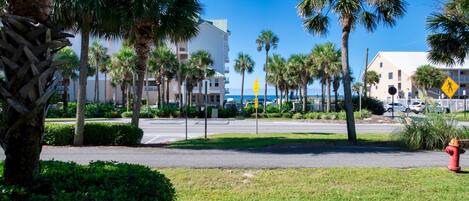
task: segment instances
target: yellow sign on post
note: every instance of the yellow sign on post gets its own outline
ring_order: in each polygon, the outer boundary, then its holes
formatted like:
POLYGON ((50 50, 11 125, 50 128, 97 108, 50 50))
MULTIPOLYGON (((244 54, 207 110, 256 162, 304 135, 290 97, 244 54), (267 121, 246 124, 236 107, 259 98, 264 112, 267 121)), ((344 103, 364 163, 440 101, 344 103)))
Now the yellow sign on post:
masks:
POLYGON ((459 85, 450 77, 448 77, 444 82, 441 88, 442 92, 444 92, 447 97, 452 98, 459 88, 459 85))
POLYGON ((259 81, 257 78, 254 82, 253 89, 254 95, 257 97, 259 93, 259 81))
POLYGON ((254 105, 257 110, 258 107, 258 100, 257 95, 255 99, 255 104, 254 105))

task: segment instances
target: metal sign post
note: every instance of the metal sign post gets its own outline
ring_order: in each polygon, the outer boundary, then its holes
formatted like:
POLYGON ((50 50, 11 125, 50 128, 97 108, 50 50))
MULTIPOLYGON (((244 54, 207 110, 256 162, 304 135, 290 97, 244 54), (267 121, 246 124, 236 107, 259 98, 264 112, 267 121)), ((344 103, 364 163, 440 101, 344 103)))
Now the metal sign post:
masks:
MULTIPOLYGON (((257 79, 254 81, 253 90, 255 97, 255 102, 254 106, 256 111, 256 136, 258 133, 258 101, 259 85, 259 80, 257 79)), ((264 104, 266 104, 266 100, 264 100, 264 104)))
POLYGON ((388 89, 388 93, 392 96, 392 111, 391 109, 392 115, 392 119, 394 119, 394 96, 397 92, 397 89, 393 86, 392 86, 388 89))
POLYGON ((204 101, 205 109, 204 107, 205 113, 205 139, 207 139, 207 118, 208 112, 207 114, 208 110, 207 105, 208 100, 206 99, 208 99, 207 95, 208 91, 208 88, 209 80, 203 80, 204 90, 204 101))

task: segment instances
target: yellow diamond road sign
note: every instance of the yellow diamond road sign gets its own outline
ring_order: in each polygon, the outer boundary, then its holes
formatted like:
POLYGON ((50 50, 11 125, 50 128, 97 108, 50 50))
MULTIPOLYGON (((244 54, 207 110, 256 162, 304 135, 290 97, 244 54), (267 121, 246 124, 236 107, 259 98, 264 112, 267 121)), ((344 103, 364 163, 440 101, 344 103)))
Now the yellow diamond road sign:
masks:
POLYGON ((254 82, 253 89, 254 95, 257 97, 259 93, 259 81, 257 78, 254 82))
POLYGON ((459 85, 450 77, 448 77, 444 82, 441 88, 441 89, 445 94, 447 97, 452 98, 459 88, 459 85))

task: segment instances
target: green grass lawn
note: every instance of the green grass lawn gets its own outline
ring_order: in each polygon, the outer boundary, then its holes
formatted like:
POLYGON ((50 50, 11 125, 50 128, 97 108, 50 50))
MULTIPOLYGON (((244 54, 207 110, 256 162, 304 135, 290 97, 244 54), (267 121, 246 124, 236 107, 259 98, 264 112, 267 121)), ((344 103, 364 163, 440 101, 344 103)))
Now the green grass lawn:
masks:
POLYGON ((233 201, 237 200, 248 201, 252 200, 279 201, 326 200, 420 200, 424 201, 431 200, 469 200, 469 174, 456 174, 448 172, 445 168, 392 169, 388 168, 317 168, 313 169, 158 169, 170 179, 176 188, 178 200, 183 201, 233 201))
MULTIPOLYGON (((343 144, 348 144, 346 134, 309 133, 290 133, 288 134, 226 134, 210 135, 208 139, 201 138, 197 139, 184 140, 171 143, 166 147, 173 148, 200 149, 227 149, 250 148, 258 148, 282 144, 305 143, 318 143, 343 144)), ((396 136, 389 134, 358 134, 358 138, 359 144, 364 145, 369 144, 392 145, 396 145, 396 136)))

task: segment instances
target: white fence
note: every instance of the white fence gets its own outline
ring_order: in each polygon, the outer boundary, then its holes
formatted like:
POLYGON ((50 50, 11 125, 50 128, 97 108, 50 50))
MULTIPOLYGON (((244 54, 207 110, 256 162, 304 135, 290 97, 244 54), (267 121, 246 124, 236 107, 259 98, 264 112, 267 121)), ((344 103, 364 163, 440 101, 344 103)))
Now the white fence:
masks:
MULTIPOLYGON (((430 102, 435 103, 437 103, 444 107, 449 108, 451 112, 464 111, 465 109, 469 110, 469 99, 466 99, 466 103, 464 99, 432 99, 428 104, 432 104, 430 102), (465 102, 466 104, 466 109, 464 106, 465 102)), ((424 100, 416 99, 396 99, 394 100, 396 103, 400 103, 407 106, 411 105, 413 102, 420 101, 424 102, 422 101, 424 100)), ((391 99, 387 100, 382 101, 386 104, 391 103, 391 99)))

